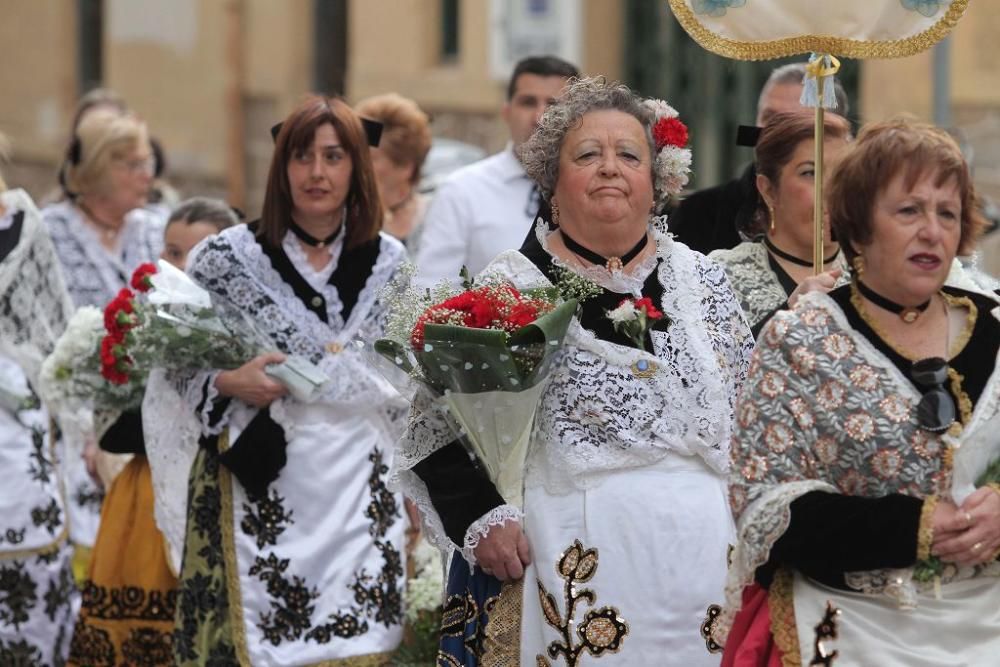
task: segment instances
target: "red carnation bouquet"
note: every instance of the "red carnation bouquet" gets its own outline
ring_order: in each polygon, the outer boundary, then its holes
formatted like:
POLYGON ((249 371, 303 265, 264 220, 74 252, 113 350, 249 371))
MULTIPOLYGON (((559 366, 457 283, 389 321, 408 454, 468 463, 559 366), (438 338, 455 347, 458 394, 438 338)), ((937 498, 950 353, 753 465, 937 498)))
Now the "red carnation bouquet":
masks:
MULTIPOLYGON (((185 274, 162 260, 159 265, 143 264, 134 272, 130 284, 136 291, 124 289, 105 307, 104 318, 106 333, 100 344, 101 374, 112 384, 144 386, 147 373, 156 366, 173 370, 233 369, 274 348, 246 317, 230 312, 240 323, 238 335, 227 327, 208 294, 185 274)), ((284 363, 267 367, 267 373, 287 386, 293 396, 304 401, 312 400, 327 380, 324 374, 307 360, 291 355, 284 363)))
POLYGON ((374 350, 394 368, 402 369, 435 397, 461 440, 476 455, 507 502, 519 506, 522 500, 523 471, 533 419, 541 396, 579 302, 561 297, 558 289, 520 291, 505 281, 475 287, 467 281, 463 292, 442 297, 439 287, 437 298, 412 291, 388 299, 390 314, 387 337, 375 342, 374 350))

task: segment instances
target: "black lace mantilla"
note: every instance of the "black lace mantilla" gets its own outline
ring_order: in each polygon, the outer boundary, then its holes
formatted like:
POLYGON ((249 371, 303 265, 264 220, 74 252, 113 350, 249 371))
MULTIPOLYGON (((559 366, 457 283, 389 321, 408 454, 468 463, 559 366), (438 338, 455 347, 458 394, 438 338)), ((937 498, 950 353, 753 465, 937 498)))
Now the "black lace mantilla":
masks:
MULTIPOLYGON (((369 457, 373 466, 369 481, 371 500, 364 512, 371 523, 369 530, 382 557, 383 565, 378 574, 370 574, 364 568, 356 573, 350 587, 354 594, 354 604, 351 608, 329 615, 324 623, 312 627, 311 621, 319 591, 297 575, 287 576, 289 559, 280 558, 273 552, 264 557, 258 556, 248 573, 265 583, 270 600, 271 610, 262 614, 258 626, 267 641, 276 646, 283 641, 293 641, 302 638, 322 644, 330 642, 334 637, 349 638, 365 634, 369 629, 369 621, 389 626, 402 623, 402 591, 400 579, 404 576, 401 554, 385 536, 401 514, 396 497, 387 489, 384 479, 388 471, 382 451, 375 449, 369 457)), ((274 537, 283 530, 282 523, 290 520, 291 513, 284 510, 281 497, 273 492, 269 498, 256 502, 258 512, 249 523, 246 519, 241 525, 245 534, 256 537, 260 546, 264 534, 260 529, 262 518, 271 517, 274 537)))

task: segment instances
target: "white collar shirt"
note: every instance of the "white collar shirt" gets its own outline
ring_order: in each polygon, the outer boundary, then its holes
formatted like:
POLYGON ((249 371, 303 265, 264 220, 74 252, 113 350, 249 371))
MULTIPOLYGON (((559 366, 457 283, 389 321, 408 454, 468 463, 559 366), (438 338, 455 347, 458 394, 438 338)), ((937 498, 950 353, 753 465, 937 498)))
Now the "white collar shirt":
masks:
POLYGON ((520 248, 530 229, 539 205, 537 191, 514 154, 512 146, 508 145, 503 151, 455 172, 438 189, 427 211, 419 247, 415 258, 416 270, 415 284, 427 288, 443 281, 458 284, 461 267, 467 267, 471 275, 476 275, 495 257, 503 251, 520 248))

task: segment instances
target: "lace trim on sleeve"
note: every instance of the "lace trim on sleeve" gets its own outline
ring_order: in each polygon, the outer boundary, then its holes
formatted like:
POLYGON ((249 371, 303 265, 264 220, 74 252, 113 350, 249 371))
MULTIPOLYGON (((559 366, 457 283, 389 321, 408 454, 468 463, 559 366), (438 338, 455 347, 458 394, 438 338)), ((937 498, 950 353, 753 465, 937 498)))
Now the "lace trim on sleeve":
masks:
POLYGON ((713 639, 722 646, 742 605, 742 596, 744 588, 753 582, 756 570, 767 562, 772 546, 783 535, 790 522, 790 505, 796 499, 812 491, 838 492, 832 484, 818 480, 806 480, 783 484, 764 493, 745 511, 738 524, 738 542, 733 551, 725 589, 725 604, 713 631, 713 639))
POLYGON ((154 370, 150 375, 144 400, 145 407, 142 412, 146 453, 150 465, 155 503, 154 512, 156 522, 167 543, 169 560, 174 572, 179 571, 185 535, 187 515, 187 486, 190 469, 198 450, 200 425, 192 407, 178 391, 178 385, 167 377, 163 370, 154 370))
POLYGON ((517 507, 505 504, 494 508, 470 525, 466 532, 461 553, 471 568, 476 565, 475 550, 482 539, 486 537, 492 527, 503 525, 508 521, 523 522, 523 513, 517 507))
MULTIPOLYGON (((199 418, 203 435, 218 435, 227 427, 233 408, 234 403, 232 399, 217 419, 213 420, 217 399, 221 396, 215 382, 221 371, 204 371, 196 374, 192 380, 190 386, 190 391, 196 391, 199 384, 201 384, 203 396, 202 406, 199 414, 199 418)), ((191 396, 189 400, 196 398, 191 396)))

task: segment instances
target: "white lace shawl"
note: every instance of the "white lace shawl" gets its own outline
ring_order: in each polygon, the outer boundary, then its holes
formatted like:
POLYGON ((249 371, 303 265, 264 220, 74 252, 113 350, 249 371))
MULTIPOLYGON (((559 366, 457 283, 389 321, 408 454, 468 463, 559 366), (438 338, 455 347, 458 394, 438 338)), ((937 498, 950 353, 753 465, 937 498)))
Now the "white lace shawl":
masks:
MULTIPOLYGON (((737 525, 738 538, 727 580, 726 605, 714 632, 721 645, 741 604, 743 587, 752 583, 756 569, 767 562, 771 548, 789 526, 791 501, 815 489, 875 498, 898 492, 921 498, 934 493, 947 494, 950 490, 950 470, 945 463, 945 438, 934 436, 917 427, 915 411, 920 395, 896 366, 848 323, 845 314, 827 294, 808 293, 792 309, 779 312, 763 329, 737 412, 729 495, 737 525)), ((913 603, 915 589, 910 569, 848 573, 847 583, 861 591, 887 595, 899 602, 913 603)), ((1000 372, 994 371, 964 432, 973 433, 1000 410, 1000 372)), ((971 577, 988 570, 1000 575, 1000 565, 987 568, 964 568, 953 573, 949 580, 971 577)))
MULTIPOLYGON (((566 362, 555 370, 541 401, 527 463, 526 486, 541 485, 554 494, 598 485, 606 474, 656 463, 670 452, 701 457, 721 475, 727 468, 734 401, 746 374, 754 342, 722 269, 716 263, 655 231, 659 271, 658 278, 665 291, 660 307, 672 322, 667 332, 653 332, 655 355, 603 341, 574 321, 565 339, 566 362), (631 368, 641 358, 659 367, 653 378, 641 380, 631 368)), ((420 506, 431 541, 446 551, 460 546, 471 563, 471 551, 490 526, 518 516, 517 508, 501 506, 474 523, 467 532, 464 545, 455 545, 447 538, 424 484, 411 468, 456 437, 441 415, 429 407, 426 396, 414 401, 409 429, 400 444, 389 479, 420 506)), ((513 250, 498 256, 482 273, 503 276, 520 288, 551 286, 547 279, 527 258, 513 250)), ((645 275, 657 266, 654 260, 645 275)))
POLYGON ((73 305, 65 286, 57 257, 39 213, 28 195, 22 190, 12 190, 0 194, 0 201, 8 212, 23 211, 22 229, 17 245, 0 263, 0 352, 16 361, 37 391, 38 377, 42 362, 52 350, 72 315, 73 305))
MULTIPOLYGON (((368 363, 361 341, 369 345, 383 334, 385 312, 377 297, 406 257, 402 244, 387 235, 381 234, 379 254, 346 324, 342 316, 342 303, 333 284, 325 286, 322 293, 327 301, 329 323, 325 323, 303 303, 275 269, 246 225, 240 225, 202 241, 191 253, 187 271, 197 284, 205 288, 233 326, 242 326, 241 312, 271 343, 273 349, 302 356, 317 364, 331 380, 317 402, 367 412, 384 413, 387 419, 400 408, 398 392, 368 363)), ((189 374, 155 372, 150 378, 144 403, 151 407, 143 412, 146 446, 153 474, 157 522, 178 557, 183 544, 187 477, 201 434, 216 434, 226 427, 234 407, 249 409, 235 398, 223 418, 210 428, 206 417, 218 395, 213 381, 215 370, 189 374), (205 403, 200 416, 195 409, 205 403)), ((282 425, 289 440, 294 436, 294 424, 283 418, 285 397, 271 405, 271 416, 282 425)))
POLYGON ((96 232, 88 227, 79 211, 70 202, 60 202, 44 207, 42 214, 60 262, 69 292, 76 306, 92 305, 102 308, 115 297, 121 288, 126 287, 133 271, 141 264, 156 261, 163 247, 164 220, 145 209, 135 209, 126 215, 124 228, 120 234, 121 252, 116 255, 109 252, 101 244, 96 232))
MULTIPOLYGON (((742 242, 732 249, 719 249, 710 253, 709 257, 723 265, 750 326, 755 327, 766 317, 786 303, 788 296, 771 267, 768 258, 768 251, 762 242, 742 242)), ((849 279, 849 267, 843 253, 839 253, 834 267, 843 271, 838 285, 846 283, 849 279)))

